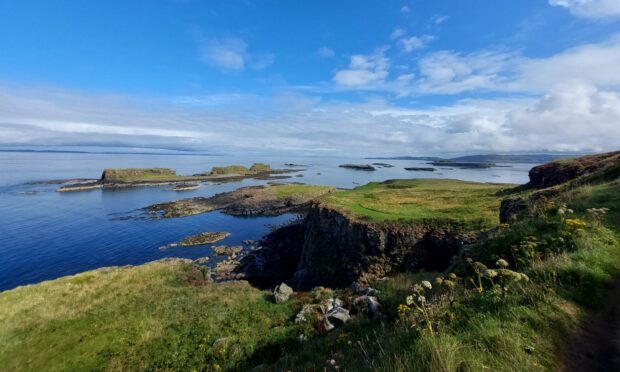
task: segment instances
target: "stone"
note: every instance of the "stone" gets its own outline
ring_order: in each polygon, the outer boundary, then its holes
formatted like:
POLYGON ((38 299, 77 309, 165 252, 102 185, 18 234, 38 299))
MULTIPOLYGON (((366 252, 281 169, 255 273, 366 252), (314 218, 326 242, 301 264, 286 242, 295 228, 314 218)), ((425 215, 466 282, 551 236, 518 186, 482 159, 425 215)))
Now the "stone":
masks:
POLYGON ((342 325, 351 319, 351 317, 348 310, 343 308, 344 307, 337 306, 332 309, 326 316, 326 317, 331 323, 335 323, 337 325, 342 325))
POLYGON ((358 314, 363 314, 371 317, 375 317, 380 315, 380 304, 376 297, 367 295, 363 295, 353 298, 352 303, 354 308, 358 314))
POLYGON ((273 295, 274 293, 275 302, 278 304, 286 303, 293 293, 293 289, 284 283, 283 283, 278 286, 275 289, 273 295))

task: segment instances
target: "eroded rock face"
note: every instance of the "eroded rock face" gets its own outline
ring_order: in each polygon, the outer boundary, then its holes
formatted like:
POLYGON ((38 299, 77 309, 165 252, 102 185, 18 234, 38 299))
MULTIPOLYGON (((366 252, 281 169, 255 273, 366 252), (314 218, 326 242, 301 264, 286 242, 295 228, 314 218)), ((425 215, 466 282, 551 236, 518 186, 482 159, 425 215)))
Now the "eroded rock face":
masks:
POLYGON ((383 277, 393 271, 426 269, 431 270, 442 270, 448 267, 452 257, 458 253, 463 245, 473 239, 445 228, 441 229, 410 223, 370 223, 351 219, 337 211, 320 205, 314 205, 310 210, 304 223, 304 240, 298 268, 293 279, 294 287, 298 289, 307 289, 321 285, 336 287, 347 287, 357 280, 363 283, 383 277))
POLYGON ((298 266, 303 245, 304 237, 304 226, 301 222, 282 227, 272 232, 266 236, 258 243, 259 248, 250 252, 241 259, 237 272, 242 273, 246 280, 256 286, 263 288, 272 288, 276 285, 290 279, 295 272, 298 266))
POLYGON ((561 184, 575 179, 581 176, 590 174, 607 167, 620 164, 620 152, 611 152, 609 153, 586 156, 574 159, 568 159, 556 161, 537 166, 531 169, 529 173, 530 182, 527 185, 534 188, 545 188, 561 184))

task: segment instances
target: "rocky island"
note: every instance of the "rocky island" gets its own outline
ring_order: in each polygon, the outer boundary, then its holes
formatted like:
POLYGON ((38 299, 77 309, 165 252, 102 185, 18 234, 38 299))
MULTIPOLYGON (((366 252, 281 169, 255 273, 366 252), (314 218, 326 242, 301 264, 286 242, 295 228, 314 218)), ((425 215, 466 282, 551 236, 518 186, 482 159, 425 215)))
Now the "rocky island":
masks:
POLYGON ((81 180, 77 182, 70 182, 60 187, 57 191, 62 192, 91 190, 96 189, 114 189, 136 187, 171 185, 177 185, 177 191, 196 189, 188 185, 185 189, 183 185, 212 181, 220 182, 241 180, 245 178, 272 179, 282 178, 284 174, 301 171, 297 169, 272 169, 268 164, 256 163, 249 167, 235 165, 223 167, 213 167, 211 171, 189 176, 177 175, 175 170, 164 168, 140 168, 106 169, 102 172, 100 180, 81 180))
POLYGON ((356 170, 367 171, 375 171, 376 169, 375 167, 369 164, 342 164, 338 167, 343 168, 356 170))

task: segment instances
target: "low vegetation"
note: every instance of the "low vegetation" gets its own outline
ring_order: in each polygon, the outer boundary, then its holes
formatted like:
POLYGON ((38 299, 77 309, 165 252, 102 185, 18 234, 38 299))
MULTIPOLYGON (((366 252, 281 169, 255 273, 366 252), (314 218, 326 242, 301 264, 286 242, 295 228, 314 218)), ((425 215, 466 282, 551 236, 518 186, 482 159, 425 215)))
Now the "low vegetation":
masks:
POLYGON ((102 174, 102 180, 108 182, 126 182, 149 181, 173 180, 177 178, 176 172, 174 170, 166 168, 126 168, 122 169, 105 169, 102 174))
POLYGON ((497 224, 497 215, 501 199, 497 192, 510 186, 494 184, 479 183, 442 179, 414 179, 412 180, 392 180, 380 183, 372 183, 347 191, 329 194, 320 200, 326 204, 352 216, 375 221, 389 221, 394 220, 417 221, 427 220, 472 223, 477 225, 492 226, 497 224))
POLYGON ((255 163, 249 168, 239 165, 234 165, 219 167, 213 167, 210 174, 213 175, 249 175, 270 172, 271 170, 270 165, 261 163, 255 163))

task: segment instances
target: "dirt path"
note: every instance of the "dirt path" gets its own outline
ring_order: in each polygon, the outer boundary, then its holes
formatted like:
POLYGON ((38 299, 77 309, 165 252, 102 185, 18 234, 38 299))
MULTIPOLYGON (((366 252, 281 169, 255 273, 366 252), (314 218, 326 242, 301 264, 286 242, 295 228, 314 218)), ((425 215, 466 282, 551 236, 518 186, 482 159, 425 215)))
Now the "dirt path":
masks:
POLYGON ((570 347, 564 370, 568 372, 603 371, 620 371, 620 279, 615 281, 613 289, 608 293, 607 302, 604 308, 591 314, 584 324, 574 344, 570 347))

